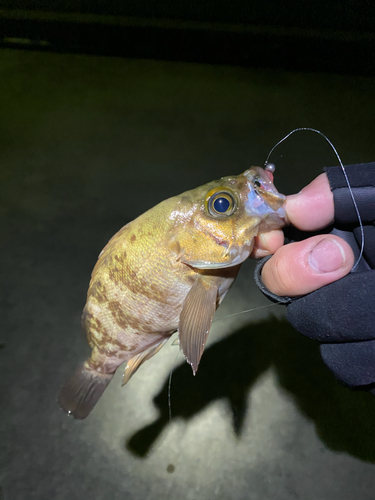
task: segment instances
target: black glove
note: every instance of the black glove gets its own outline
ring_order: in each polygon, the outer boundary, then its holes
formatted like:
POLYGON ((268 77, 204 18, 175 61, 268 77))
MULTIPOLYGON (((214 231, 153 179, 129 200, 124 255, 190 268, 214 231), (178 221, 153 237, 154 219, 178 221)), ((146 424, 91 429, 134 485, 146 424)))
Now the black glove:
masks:
MULTIPOLYGON (((346 166, 345 167, 362 220, 364 232, 364 250, 362 258, 349 275, 310 294, 294 299, 276 296, 268 291, 261 282, 260 275, 265 259, 258 264, 256 272, 256 280, 261 290, 273 300, 287 304, 287 318, 294 328, 304 335, 319 341, 322 358, 338 380, 351 387, 371 389, 375 386, 375 213, 375 163, 346 166)), ((362 239, 358 217, 341 167, 325 168, 334 197, 335 211, 335 221, 333 226, 329 228, 330 233, 344 238, 354 251, 355 263, 359 257, 362 239)), ((312 233, 303 233, 293 228, 286 228, 293 241, 310 237, 312 233)))

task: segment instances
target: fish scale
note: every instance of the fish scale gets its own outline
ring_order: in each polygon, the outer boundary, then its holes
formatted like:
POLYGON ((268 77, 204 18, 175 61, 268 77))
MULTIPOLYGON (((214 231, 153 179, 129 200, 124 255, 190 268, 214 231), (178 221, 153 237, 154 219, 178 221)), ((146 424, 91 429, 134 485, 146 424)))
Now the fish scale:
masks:
POLYGON ((273 172, 257 167, 253 167, 240 175, 225 177, 163 201, 125 226, 113 236, 101 253, 92 273, 82 320, 92 352, 91 357, 81 365, 62 387, 59 397, 61 408, 76 418, 87 418, 120 365, 126 363, 124 379, 125 384, 143 363, 157 353, 172 334, 178 330, 180 347, 195 375, 203 353, 215 311, 232 285, 243 261, 250 256, 256 235, 283 226, 285 214, 283 207, 286 198, 278 192, 273 184, 273 172))

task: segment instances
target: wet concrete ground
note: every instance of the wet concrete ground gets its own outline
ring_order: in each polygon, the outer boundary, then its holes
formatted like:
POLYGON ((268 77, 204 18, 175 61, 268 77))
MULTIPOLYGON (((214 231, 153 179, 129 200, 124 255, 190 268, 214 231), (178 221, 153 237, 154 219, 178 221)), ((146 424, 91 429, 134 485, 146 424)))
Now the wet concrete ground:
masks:
MULTIPOLYGON (((90 416, 85 422, 72 420, 59 410, 55 398, 64 379, 90 352, 79 324, 91 271, 102 247, 121 226, 165 198, 224 175, 239 173, 253 164, 263 164, 271 147, 294 127, 308 126, 320 129, 333 141, 346 164, 375 160, 374 131, 375 81, 369 78, 245 69, 230 67, 1 50, 0 55, 0 185, 1 325, 0 329, 1 411, 1 487, 4 500, 141 499, 254 499, 373 500, 375 496, 375 398, 340 387, 319 358, 318 345, 295 332, 283 319, 284 307, 275 306, 224 319, 226 315, 269 304, 252 283, 253 262, 245 263, 239 278, 220 309, 196 378, 171 342, 142 367, 126 388, 120 388, 121 376, 119 372, 90 416), (168 379, 173 366, 171 393, 171 422, 168 405, 168 379)), ((287 194, 297 191, 322 171, 323 166, 337 163, 327 144, 318 136, 305 132, 295 135, 274 153, 277 189, 287 194)))

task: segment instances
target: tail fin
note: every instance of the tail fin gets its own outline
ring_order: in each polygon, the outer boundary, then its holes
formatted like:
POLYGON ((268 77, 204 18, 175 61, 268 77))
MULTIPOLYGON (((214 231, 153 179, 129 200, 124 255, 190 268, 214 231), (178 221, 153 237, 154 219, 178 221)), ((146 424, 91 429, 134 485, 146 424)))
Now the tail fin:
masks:
POLYGON ((113 374, 100 374, 85 367, 84 362, 65 383, 62 388, 58 397, 58 401, 62 409, 67 413, 77 419, 84 419, 89 415, 113 377, 113 374))

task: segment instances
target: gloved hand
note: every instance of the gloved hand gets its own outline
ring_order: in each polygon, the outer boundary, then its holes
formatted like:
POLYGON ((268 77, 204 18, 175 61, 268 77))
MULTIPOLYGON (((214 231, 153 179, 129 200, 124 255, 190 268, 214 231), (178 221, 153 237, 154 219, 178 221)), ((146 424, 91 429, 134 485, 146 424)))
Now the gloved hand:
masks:
POLYGON ((299 231, 292 227, 286 229, 286 233, 293 242, 278 249, 273 256, 259 262, 256 271, 256 280, 261 290, 273 300, 287 304, 287 319, 301 333, 321 342, 320 350, 324 361, 338 379, 347 386, 371 389, 375 384, 375 168, 375 163, 347 166, 346 170, 361 216, 364 227, 364 249, 363 256, 357 266, 347 274, 358 258, 362 240, 358 219, 342 169, 338 167, 329 168, 319 177, 297 195, 288 198, 286 208, 290 222, 301 229, 319 230, 320 234, 313 236, 309 233, 299 231), (326 230, 327 234, 321 234, 323 225, 332 222, 326 230), (350 249, 354 252, 354 261, 350 249), (328 191, 329 184, 332 192, 328 191))

